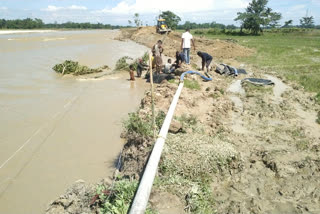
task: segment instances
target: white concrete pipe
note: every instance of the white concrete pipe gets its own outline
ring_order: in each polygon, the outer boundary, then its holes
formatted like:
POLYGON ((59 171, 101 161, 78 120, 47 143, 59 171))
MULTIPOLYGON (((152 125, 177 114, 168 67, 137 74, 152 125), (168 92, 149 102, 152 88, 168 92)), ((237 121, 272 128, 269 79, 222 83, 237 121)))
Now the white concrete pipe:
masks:
POLYGON ((153 149, 149 159, 143 175, 133 202, 130 210, 129 214, 141 214, 145 213, 145 212, 151 191, 153 183, 157 170, 161 155, 170 124, 174 114, 175 109, 179 99, 183 86, 183 82, 181 82, 175 94, 167 114, 153 149))

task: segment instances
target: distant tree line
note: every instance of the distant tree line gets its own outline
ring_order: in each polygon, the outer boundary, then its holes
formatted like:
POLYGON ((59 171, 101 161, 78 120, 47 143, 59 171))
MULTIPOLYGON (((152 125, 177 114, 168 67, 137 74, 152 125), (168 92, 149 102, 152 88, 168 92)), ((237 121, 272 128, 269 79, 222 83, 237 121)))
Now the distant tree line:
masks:
POLYGON ((10 20, 0 19, 0 29, 40 29, 44 28, 48 29, 49 28, 60 29, 64 28, 71 29, 118 29, 123 27, 127 27, 128 26, 124 26, 105 24, 99 23, 95 24, 89 23, 81 23, 69 22, 58 24, 57 22, 48 24, 46 24, 40 19, 34 18, 36 19, 27 18, 25 19, 20 19, 10 20))
POLYGON ((240 28, 234 25, 226 25, 219 23, 214 22, 208 23, 197 23, 186 21, 184 24, 180 25, 177 26, 177 29, 188 29, 186 28, 193 29, 207 29, 211 28, 222 29, 235 29, 240 28))
MULTIPOLYGON (((219 23, 214 22, 208 23, 200 23, 202 24, 187 21, 183 24, 181 24, 177 26, 177 29, 188 29, 186 28, 193 29, 219 29, 224 30, 222 29, 231 30, 240 29, 241 27, 236 26, 232 24, 233 25, 226 25, 219 23)), ((284 25, 276 27, 279 28, 311 28, 320 29, 320 25, 314 25, 307 23, 300 23, 300 25, 292 25, 292 20, 291 20, 284 22, 284 25)), ((264 27, 260 27, 263 29, 271 29, 276 28, 271 26, 266 26, 264 27)))
MULTIPOLYGON (((271 8, 267 7, 268 0, 252 0, 244 12, 239 12, 234 20, 240 22, 240 27, 233 25, 225 25, 217 22, 205 23, 198 23, 187 21, 183 24, 178 24, 182 19, 171 11, 165 11, 161 13, 159 17, 164 18, 169 28, 173 29, 219 29, 219 32, 231 32, 239 28, 241 33, 244 28, 250 33, 256 35, 263 32, 264 29, 291 28, 315 28, 320 29, 320 25, 315 26, 313 16, 307 16, 300 18, 300 25, 292 26, 293 21, 291 20, 285 21, 284 25, 280 27, 279 21, 282 17, 281 13, 274 12, 271 8)), ((68 29, 115 29, 129 27, 131 26, 123 26, 98 23, 97 24, 68 22, 60 24, 56 23, 46 24, 40 19, 36 19, 27 18, 23 19, 10 20, 0 19, 0 29, 37 29, 46 28, 59 29, 63 28, 68 29)), ((129 25, 135 24, 137 27, 142 26, 142 22, 138 13, 134 13, 133 20, 134 21, 128 20, 129 25)))
MULTIPOLYGON (((208 23, 200 23, 202 24, 187 21, 183 24, 178 25, 171 28, 184 29, 216 29, 221 30, 217 32, 229 32, 238 28, 241 33, 243 29, 247 30, 250 34, 257 35, 264 32, 262 31, 266 29, 289 28, 315 28, 320 29, 320 26, 315 26, 314 21, 314 17, 306 15, 300 19, 300 25, 292 26, 293 21, 291 20, 286 21, 282 27, 279 22, 282 17, 281 13, 275 12, 268 6, 267 8, 268 0, 252 0, 251 2, 245 10, 245 12, 238 12, 237 16, 234 20, 240 22, 240 27, 236 27, 235 25, 226 25, 214 22, 208 23)), ((180 20, 180 17, 169 11, 166 11, 171 13, 171 15, 166 17, 167 22, 169 27, 171 22, 171 17, 176 17, 177 20, 180 20)))

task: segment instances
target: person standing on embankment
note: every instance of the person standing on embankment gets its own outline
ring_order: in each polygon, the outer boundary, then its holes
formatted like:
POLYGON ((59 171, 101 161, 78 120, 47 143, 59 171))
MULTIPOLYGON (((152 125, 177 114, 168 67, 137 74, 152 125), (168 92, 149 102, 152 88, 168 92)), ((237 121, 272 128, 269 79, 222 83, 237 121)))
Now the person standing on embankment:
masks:
POLYGON ((185 57, 185 60, 186 64, 190 65, 190 54, 191 42, 192 42, 194 49, 195 52, 195 45, 192 34, 190 33, 190 29, 186 29, 186 32, 182 34, 181 49, 181 51, 182 49, 185 57))
POLYGON ((160 74, 160 72, 162 68, 162 64, 163 64, 161 55, 162 55, 163 50, 162 45, 162 41, 160 40, 158 40, 157 44, 154 45, 152 49, 153 54, 154 52, 155 57, 156 69, 156 73, 159 74, 160 74))

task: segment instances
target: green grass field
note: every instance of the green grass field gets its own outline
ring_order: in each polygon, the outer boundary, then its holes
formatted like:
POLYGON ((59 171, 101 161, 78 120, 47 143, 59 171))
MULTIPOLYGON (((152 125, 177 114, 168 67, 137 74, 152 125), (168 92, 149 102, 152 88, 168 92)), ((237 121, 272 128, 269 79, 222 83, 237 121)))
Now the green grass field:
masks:
MULTIPOLYGON (((249 57, 237 59, 238 60, 255 66, 261 69, 266 69, 270 71, 274 71, 285 77, 289 80, 294 81, 299 83, 308 91, 317 93, 316 98, 319 104, 320 102, 320 30, 316 30, 303 32, 281 33, 282 32, 275 33, 265 32, 264 35, 258 36, 235 36, 222 34, 220 35, 213 35, 209 34, 204 30, 204 36, 213 39, 231 39, 236 40, 239 44, 256 50, 256 53, 249 57)), ((195 31, 191 32, 196 36, 195 31)))

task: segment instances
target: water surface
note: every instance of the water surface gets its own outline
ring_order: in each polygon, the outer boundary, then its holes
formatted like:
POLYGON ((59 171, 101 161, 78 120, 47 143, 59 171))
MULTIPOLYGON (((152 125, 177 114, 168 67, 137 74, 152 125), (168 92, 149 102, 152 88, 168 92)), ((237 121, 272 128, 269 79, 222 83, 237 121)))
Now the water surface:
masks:
POLYGON ((121 120, 126 117, 127 113, 136 110, 146 86, 145 81, 128 82, 128 74, 122 74, 97 80, 89 80, 83 81, 68 77, 62 77, 50 69, 56 64, 68 59, 76 60, 91 67, 97 67, 106 64, 113 67, 117 59, 126 55, 135 58, 142 55, 147 48, 132 42, 123 42, 112 39, 117 35, 117 31, 60 31, 53 32, 9 35, 0 35, 0 213, 12 214, 27 213, 43 213, 49 202, 64 192, 66 188, 77 180, 82 179, 88 182, 96 182, 101 178, 111 176, 114 170, 113 164, 122 146, 119 136, 121 131, 121 120))

